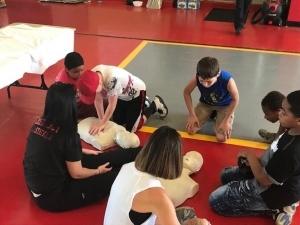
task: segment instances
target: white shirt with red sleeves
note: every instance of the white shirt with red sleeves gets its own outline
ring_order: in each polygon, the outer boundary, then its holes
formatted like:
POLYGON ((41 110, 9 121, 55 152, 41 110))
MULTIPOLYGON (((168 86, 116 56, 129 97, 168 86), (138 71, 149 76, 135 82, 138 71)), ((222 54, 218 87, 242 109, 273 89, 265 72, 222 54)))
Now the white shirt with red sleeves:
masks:
POLYGON ((107 96, 118 96, 118 98, 125 101, 129 101, 139 96, 141 90, 146 90, 146 86, 144 82, 139 78, 133 75, 129 72, 121 68, 114 66, 100 64, 100 65, 96 66, 91 70, 95 72, 99 71, 102 74, 103 78, 103 89, 107 91, 107 96))

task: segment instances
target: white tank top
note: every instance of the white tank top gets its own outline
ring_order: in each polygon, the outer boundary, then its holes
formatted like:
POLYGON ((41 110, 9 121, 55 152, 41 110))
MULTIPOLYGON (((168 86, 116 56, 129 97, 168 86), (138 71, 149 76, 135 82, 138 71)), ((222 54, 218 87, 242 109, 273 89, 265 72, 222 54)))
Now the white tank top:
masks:
MULTIPOLYGON (((133 224, 129 217, 129 213, 132 207, 132 203, 134 196, 140 192, 153 187, 159 187, 163 188, 158 178, 146 173, 139 171, 135 168, 135 161, 127 164, 123 165, 117 177, 112 186, 106 209, 104 220, 104 225, 133 225, 133 224)), ((142 225, 155 225, 156 215, 152 214, 142 225)))

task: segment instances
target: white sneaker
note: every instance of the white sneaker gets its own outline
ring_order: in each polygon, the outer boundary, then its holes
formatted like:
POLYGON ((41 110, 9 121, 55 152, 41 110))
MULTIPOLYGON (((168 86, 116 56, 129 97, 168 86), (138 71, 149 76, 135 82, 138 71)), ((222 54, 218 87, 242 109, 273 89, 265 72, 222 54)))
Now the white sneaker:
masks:
POLYGON ((283 209, 277 210, 277 211, 273 216, 274 221, 275 219, 275 225, 290 225, 292 222, 293 215, 295 214, 297 206, 299 206, 299 202, 298 202, 294 204, 293 205, 284 207, 283 209))
POLYGON ((156 107, 158 113, 160 118, 164 118, 166 117, 168 113, 168 109, 162 98, 160 96, 156 95, 154 99, 154 100, 156 107))

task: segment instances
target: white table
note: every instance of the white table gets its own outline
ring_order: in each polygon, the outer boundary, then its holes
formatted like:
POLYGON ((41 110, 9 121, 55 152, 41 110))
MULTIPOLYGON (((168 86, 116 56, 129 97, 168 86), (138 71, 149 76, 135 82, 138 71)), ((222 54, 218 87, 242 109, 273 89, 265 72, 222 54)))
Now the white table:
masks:
POLYGON ((10 98, 10 86, 31 88, 47 90, 48 88, 44 81, 43 74, 48 67, 54 64, 58 61, 64 58, 66 54, 74 50, 74 35, 75 29, 73 28, 43 25, 20 23, 14 23, 0 29, 0 89, 7 86, 8 97, 10 98), (23 77, 24 73, 38 74, 41 78, 41 86, 21 85, 18 80, 23 77))

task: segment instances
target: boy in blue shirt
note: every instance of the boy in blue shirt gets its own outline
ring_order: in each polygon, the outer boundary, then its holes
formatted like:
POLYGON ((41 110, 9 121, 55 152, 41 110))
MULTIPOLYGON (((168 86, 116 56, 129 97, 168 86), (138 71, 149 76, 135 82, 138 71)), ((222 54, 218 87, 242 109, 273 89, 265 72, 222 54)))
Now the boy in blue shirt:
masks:
POLYGON ((217 141, 221 142, 225 142, 231 135, 234 113, 239 101, 239 93, 235 82, 230 73, 220 69, 218 60, 216 58, 208 57, 204 57, 197 63, 197 74, 193 76, 184 89, 183 95, 189 113, 189 117, 186 124, 186 129, 189 134, 195 134, 209 118, 211 114, 215 111, 217 112, 215 125, 214 126, 214 132, 215 132, 217 141), (192 102, 191 93, 196 87, 199 89, 201 96, 194 110, 192 102))
POLYGON ((237 166, 229 167, 225 168, 221 173, 221 182, 223 185, 213 192, 209 198, 209 202, 213 210, 220 215, 235 217, 248 216, 272 216, 276 225, 290 225, 297 206, 299 205, 300 195, 300 100, 300 90, 291 93, 283 100, 281 109, 279 113, 279 120, 282 127, 286 128, 286 131, 278 137, 260 157, 256 156, 253 150, 247 149, 238 153, 238 157, 243 157, 246 162, 250 167, 253 175, 252 179, 245 177, 237 166))

